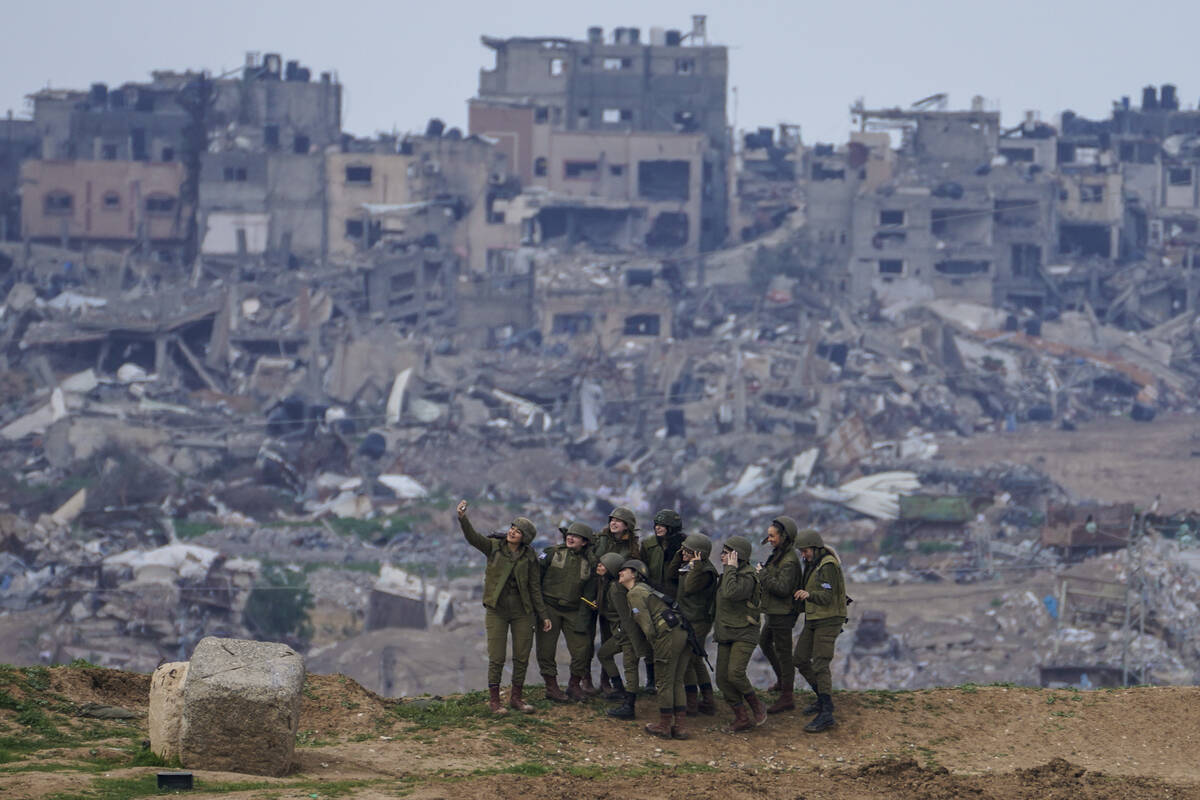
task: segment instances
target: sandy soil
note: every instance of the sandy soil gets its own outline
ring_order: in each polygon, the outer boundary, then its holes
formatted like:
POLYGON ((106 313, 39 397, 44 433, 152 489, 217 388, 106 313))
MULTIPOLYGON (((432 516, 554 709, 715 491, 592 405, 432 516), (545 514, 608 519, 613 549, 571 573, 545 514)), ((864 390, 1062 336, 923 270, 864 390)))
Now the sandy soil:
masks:
MULTIPOLYGON (((1133 798, 1200 798, 1200 688, 1143 688, 1081 692, 995 687, 836 694, 838 726, 825 734, 807 735, 801 729, 806 720, 796 713, 780 715, 748 734, 723 733, 729 712, 690 720, 693 738, 683 742, 657 739, 642 732, 653 702, 642 701, 637 723, 612 721, 603 716, 603 703, 551 707, 534 688, 536 715, 489 718, 478 695, 449 703, 421 700, 397 704, 374 695, 343 676, 310 676, 306 687, 295 773, 285 779, 263 779, 197 770, 195 798, 306 798, 336 796, 356 798, 471 798, 520 797, 529 800, 589 797, 739 798, 774 797, 833 800, 857 798, 1133 798), (254 788, 229 792, 231 782, 254 781, 254 788)), ((42 799, 65 793, 86 797, 115 777, 153 774, 151 767, 84 773, 73 759, 88 759, 92 751, 37 752, 0 768, 0 797, 42 799), (72 771, 42 771, 57 759, 75 765, 72 771)), ((146 712, 146 676, 108 671, 53 669, 50 690, 75 702, 104 702, 146 712)), ((12 712, 0 710, 0 721, 11 722, 12 712)))

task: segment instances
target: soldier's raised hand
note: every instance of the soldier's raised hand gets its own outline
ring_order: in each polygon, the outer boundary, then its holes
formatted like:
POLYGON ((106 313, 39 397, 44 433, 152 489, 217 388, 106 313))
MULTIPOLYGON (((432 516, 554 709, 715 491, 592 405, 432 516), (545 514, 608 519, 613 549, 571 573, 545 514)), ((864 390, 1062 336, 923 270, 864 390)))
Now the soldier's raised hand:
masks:
POLYGON ((464 499, 465 500, 461 500, 457 506, 457 515, 459 519, 465 518, 468 506, 468 502, 464 499))

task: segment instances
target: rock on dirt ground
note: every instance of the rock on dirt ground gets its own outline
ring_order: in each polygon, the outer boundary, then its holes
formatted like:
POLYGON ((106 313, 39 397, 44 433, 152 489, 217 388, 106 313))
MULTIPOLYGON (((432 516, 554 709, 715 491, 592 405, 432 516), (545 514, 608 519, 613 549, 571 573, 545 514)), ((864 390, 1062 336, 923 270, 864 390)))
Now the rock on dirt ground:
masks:
MULTIPOLYGON (((457 798, 519 797, 529 800, 588 797, 737 798, 775 797, 832 800, 888 798, 1061 798, 1065 800, 1200 798, 1200 774, 1195 765, 1200 742, 1200 687, 1140 688, 1085 692, 974 685, 907 692, 840 692, 835 695, 839 725, 824 735, 803 734, 804 718, 792 713, 770 718, 762 728, 738 736, 722 733, 728 713, 694 719, 690 741, 666 741, 646 736, 637 722, 618 722, 604 717, 602 702, 554 707, 534 688, 535 715, 488 718, 482 693, 396 702, 381 698, 342 676, 308 675, 304 689, 295 772, 278 779, 197 770, 195 798, 457 798)), ((141 749, 150 677, 94 668, 2 669, 0 675, 0 795, 7 799, 153 797, 156 766, 141 749), (85 701, 119 705, 144 714, 133 721, 82 721, 74 715, 85 701)))

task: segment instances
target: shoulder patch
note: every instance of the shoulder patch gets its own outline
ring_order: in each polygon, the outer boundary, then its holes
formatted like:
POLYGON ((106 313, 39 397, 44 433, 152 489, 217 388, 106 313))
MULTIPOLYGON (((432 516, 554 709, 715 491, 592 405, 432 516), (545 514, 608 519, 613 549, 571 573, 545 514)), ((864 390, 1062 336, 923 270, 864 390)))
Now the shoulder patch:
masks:
POLYGON ((831 584, 822 582, 824 583, 821 583, 821 588, 828 590, 832 588, 831 584))

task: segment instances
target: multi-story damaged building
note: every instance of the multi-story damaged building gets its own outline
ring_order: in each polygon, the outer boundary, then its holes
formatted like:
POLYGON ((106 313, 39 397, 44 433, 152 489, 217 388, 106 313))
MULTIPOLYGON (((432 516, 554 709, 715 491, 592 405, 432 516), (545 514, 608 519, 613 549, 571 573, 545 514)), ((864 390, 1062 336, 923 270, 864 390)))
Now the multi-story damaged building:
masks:
POLYGON ((600 27, 589 28, 587 40, 552 37, 482 38, 496 54, 495 67, 481 71, 478 96, 470 101, 469 131, 497 140, 525 184, 550 188, 536 214, 542 232, 570 225, 569 240, 613 249, 651 247, 688 255, 719 246, 728 238, 727 179, 730 150, 726 118, 727 48, 708 43, 704 16, 695 16, 690 32, 652 28, 644 40, 640 28, 615 28, 608 40, 600 27), (553 182, 575 188, 561 204, 554 196, 553 182))
POLYGON ((938 297, 967 299, 986 304, 1013 301, 1041 307, 1055 290, 1044 269, 1056 243, 1058 189, 1053 176, 1038 165, 1038 153, 1048 151, 1031 133, 1028 143, 1015 132, 1001 132, 999 112, 984 111, 979 103, 969 111, 953 111, 924 107, 870 110, 858 105, 851 111, 861 120, 863 131, 897 130, 902 142, 890 169, 881 161, 875 180, 868 180, 868 155, 850 148, 846 170, 858 169, 860 185, 852 202, 850 256, 848 267, 850 293, 861 298, 874 294, 883 299, 938 297))
POLYGON ((20 231, 20 197, 18 189, 21 163, 25 160, 37 158, 40 148, 40 143, 34 124, 31 120, 14 119, 10 111, 7 119, 0 119, 0 241, 18 238, 20 231))
POLYGON ((172 250, 183 237, 181 220, 187 209, 181 207, 180 192, 184 174, 179 163, 144 163, 124 161, 106 161, 28 160, 21 167, 22 201, 21 218, 23 239, 71 245, 80 241, 122 247, 137 243, 165 260, 172 259, 172 250))

